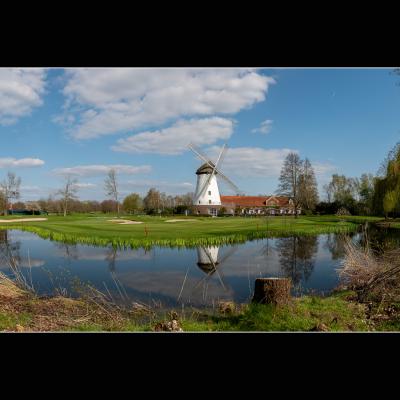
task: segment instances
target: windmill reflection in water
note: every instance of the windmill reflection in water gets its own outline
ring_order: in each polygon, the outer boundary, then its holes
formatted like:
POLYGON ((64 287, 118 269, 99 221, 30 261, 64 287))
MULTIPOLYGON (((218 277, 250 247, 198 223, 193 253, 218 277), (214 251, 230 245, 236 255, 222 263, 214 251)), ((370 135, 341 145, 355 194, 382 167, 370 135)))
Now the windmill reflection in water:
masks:
MULTIPOLYGON (((226 262, 237 250, 238 246, 234 245, 218 260, 220 246, 201 246, 197 248, 197 256, 198 258, 197 265, 205 274, 190 291, 193 295, 200 287, 202 290, 202 297, 203 301, 206 301, 207 297, 208 288, 210 281, 213 276, 217 276, 218 281, 225 292, 229 292, 229 285, 225 281, 223 276, 222 269, 226 262)), ((182 295, 189 268, 188 269, 177 300, 179 301, 182 295)))

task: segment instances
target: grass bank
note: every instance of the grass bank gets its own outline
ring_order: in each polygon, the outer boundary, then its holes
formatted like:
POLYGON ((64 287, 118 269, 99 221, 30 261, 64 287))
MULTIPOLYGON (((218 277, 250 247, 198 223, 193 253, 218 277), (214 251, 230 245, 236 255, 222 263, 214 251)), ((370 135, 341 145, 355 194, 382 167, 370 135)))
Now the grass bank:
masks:
POLYGON ((134 308, 127 310, 91 298, 73 299, 62 297, 42 298, 21 289, 12 281, 0 274, 0 331, 20 332, 57 331, 123 332, 156 331, 168 324, 171 318, 175 319, 184 332, 260 331, 291 331, 298 332, 321 331, 366 331, 383 330, 387 331, 400 329, 400 317, 373 319, 367 305, 357 303, 352 292, 338 292, 328 297, 305 296, 300 298, 293 298, 291 304, 281 308, 265 305, 251 304, 237 305, 231 304, 218 310, 194 310, 182 312, 157 314, 148 309, 134 308))
POLYGON ((157 246, 186 247, 202 245, 219 245, 242 242, 269 237, 281 237, 295 235, 315 235, 325 233, 343 233, 356 230, 359 224, 369 221, 374 222, 381 218, 367 217, 304 216, 298 218, 290 217, 225 217, 217 218, 195 217, 173 217, 177 222, 168 222, 172 217, 164 218, 148 216, 123 216, 123 218, 136 221, 142 223, 133 225, 120 225, 110 221, 111 215, 80 214, 65 217, 61 216, 48 216, 48 221, 1 223, 6 219, 18 219, 19 217, 11 216, 0 218, 0 229, 18 229, 32 232, 43 238, 57 241, 95 245, 136 248, 157 246))

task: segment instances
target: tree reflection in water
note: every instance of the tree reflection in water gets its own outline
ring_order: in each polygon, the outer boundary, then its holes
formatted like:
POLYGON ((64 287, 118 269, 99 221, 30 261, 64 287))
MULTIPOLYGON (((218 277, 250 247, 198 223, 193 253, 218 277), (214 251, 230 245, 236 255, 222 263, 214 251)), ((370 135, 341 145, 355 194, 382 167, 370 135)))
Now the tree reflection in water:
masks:
POLYGON ((295 288, 299 286, 302 280, 307 281, 313 271, 315 263, 315 258, 318 251, 318 236, 294 236, 289 238, 283 238, 277 239, 276 248, 279 256, 279 260, 282 270, 282 274, 286 277, 290 277, 295 288))
POLYGON ((3 262, 7 265, 9 260, 12 259, 14 264, 19 265, 21 262, 20 250, 21 246, 21 241, 14 241, 12 242, 9 238, 9 234, 7 230, 0 230, 0 254, 3 262))
POLYGON ((79 260, 79 256, 78 247, 76 244, 72 244, 61 242, 55 242, 55 246, 62 252, 63 256, 69 263, 73 260, 79 260))
POLYGON ((342 260, 345 255, 345 247, 346 239, 348 238, 352 239, 353 238, 355 234, 329 234, 327 235, 326 236, 326 240, 323 246, 325 250, 326 248, 331 254, 332 260, 342 260))

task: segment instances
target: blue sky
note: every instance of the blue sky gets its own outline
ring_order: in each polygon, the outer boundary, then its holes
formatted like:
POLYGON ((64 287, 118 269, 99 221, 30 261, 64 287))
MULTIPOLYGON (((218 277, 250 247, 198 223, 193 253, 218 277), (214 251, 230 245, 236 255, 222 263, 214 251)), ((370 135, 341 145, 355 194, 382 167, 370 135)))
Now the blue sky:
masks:
MULTIPOLYGON (((390 69, 267 69, 89 69, 0 69, 0 134, 2 141, 0 152, 0 180, 10 170, 22 177, 22 200, 33 200, 54 193, 62 184, 64 177, 70 174, 78 179, 80 199, 105 199, 103 184, 105 175, 111 166, 117 168, 122 194, 137 192, 144 194, 152 186, 171 194, 193 192, 196 178, 194 171, 201 164, 185 146, 192 141, 213 159, 224 142, 230 146, 221 168, 246 194, 270 194, 276 191, 280 168, 287 153, 292 150, 310 159, 316 170, 319 185, 326 183, 333 172, 358 177, 364 172, 376 173, 387 152, 400 138, 400 78, 393 75, 390 69)), ((228 188, 221 184, 221 193, 231 194, 228 188)))

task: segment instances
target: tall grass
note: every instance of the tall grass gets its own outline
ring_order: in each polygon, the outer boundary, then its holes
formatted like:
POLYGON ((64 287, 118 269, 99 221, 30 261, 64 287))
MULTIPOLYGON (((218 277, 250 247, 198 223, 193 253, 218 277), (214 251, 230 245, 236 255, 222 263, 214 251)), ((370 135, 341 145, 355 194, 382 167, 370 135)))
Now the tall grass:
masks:
MULTIPOLYGON (((18 287, 22 289, 31 293, 35 292, 32 279, 31 268, 30 269, 29 281, 27 278, 22 272, 17 259, 14 255, 11 248, 6 242, 1 249, 0 256, 3 260, 5 265, 7 265, 12 274, 13 280, 18 287)), ((30 266, 30 260, 28 257, 29 264, 30 266)))
POLYGON ((365 248, 355 244, 348 239, 345 245, 346 254, 339 273, 342 282, 350 288, 357 291, 359 300, 363 301, 367 298, 382 301, 400 301, 400 249, 389 250, 380 255, 376 254, 372 251, 367 241, 365 248))

